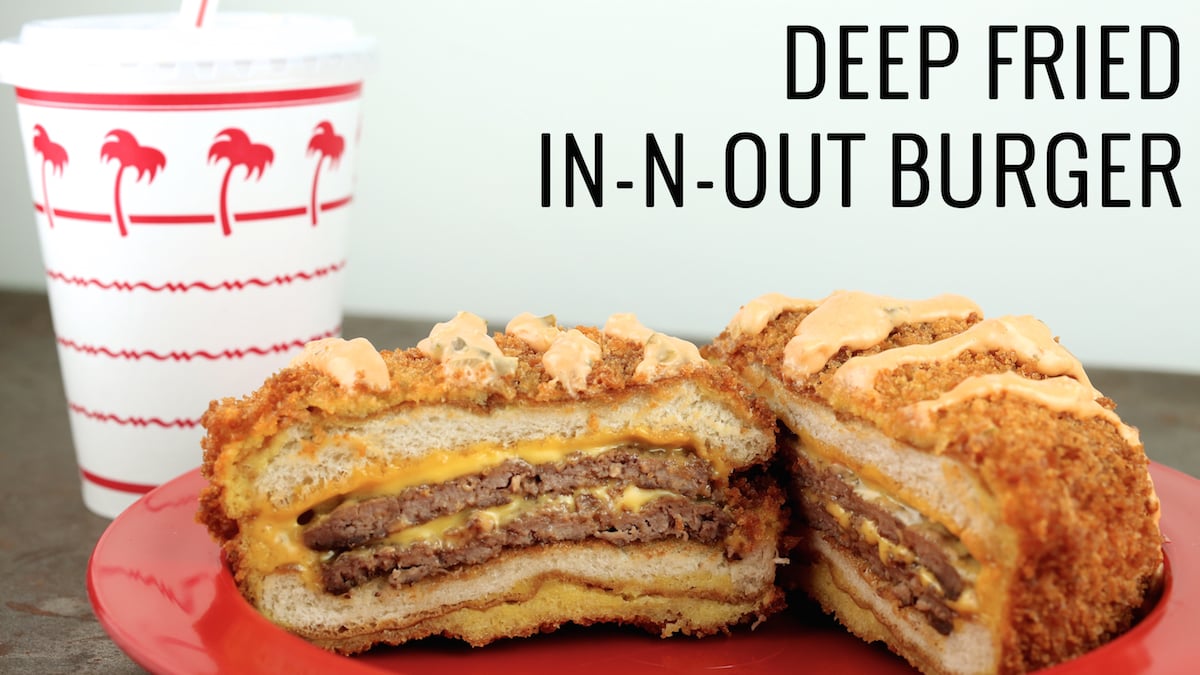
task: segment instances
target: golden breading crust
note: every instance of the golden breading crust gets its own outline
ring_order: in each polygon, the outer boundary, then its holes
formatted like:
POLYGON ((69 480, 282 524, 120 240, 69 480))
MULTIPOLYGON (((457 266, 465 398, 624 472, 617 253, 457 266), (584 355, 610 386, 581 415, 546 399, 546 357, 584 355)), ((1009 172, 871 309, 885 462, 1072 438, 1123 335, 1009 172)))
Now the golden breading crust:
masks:
POLYGON ((601 357, 593 365, 585 387, 573 398, 561 385, 554 383, 542 364, 542 354, 514 336, 496 332, 493 339, 505 355, 517 359, 515 376, 486 384, 448 383, 438 363, 417 348, 381 352, 391 385, 382 391, 369 388, 360 382, 347 389, 319 368, 308 366, 286 368, 272 375, 258 390, 241 399, 227 398, 212 402, 201 420, 208 433, 201 443, 204 450, 202 474, 211 481, 201 494, 198 518, 219 539, 228 540, 238 531, 236 521, 225 512, 222 482, 211 480, 220 473, 217 464, 241 461, 261 448, 263 440, 290 426, 305 425, 320 429, 323 422, 368 418, 390 410, 425 404, 447 404, 483 413, 499 406, 550 406, 570 401, 599 405, 619 400, 638 390, 668 386, 674 381, 690 380, 715 396, 738 400, 730 409, 745 412, 747 427, 773 429, 774 416, 765 405, 746 396, 745 387, 728 368, 704 362, 685 366, 677 373, 649 383, 635 382, 634 373, 643 356, 644 346, 632 340, 608 335, 593 327, 579 326, 578 330, 601 346, 601 357))
MULTIPOLYGON (((941 409, 932 428, 918 423, 904 412, 907 405, 936 398, 971 376, 1012 371, 1034 380, 1046 377, 1012 351, 966 352, 943 362, 918 362, 879 372, 871 392, 851 391, 833 376, 850 358, 912 344, 925 345, 959 334, 982 319, 979 315, 899 325, 881 344, 860 351, 842 347, 821 370, 796 382, 783 375, 784 350, 802 320, 813 310, 788 308, 753 335, 727 329, 703 353, 708 358, 727 363, 753 383, 765 371, 796 396, 831 408, 839 419, 865 422, 918 450, 951 458, 974 470, 987 491, 996 497, 1002 522, 1013 531, 1019 550, 1013 552, 1017 569, 1010 590, 1011 603, 1000 645, 1003 655, 1002 672, 1023 672, 1070 658, 1096 646, 1129 627, 1162 561, 1161 538, 1157 524, 1157 501, 1148 477, 1148 461, 1140 442, 1130 442, 1111 421, 1098 416, 1080 418, 1016 395, 973 398, 941 409)), ((1116 407, 1110 399, 1096 400, 1109 411, 1116 407)))
MULTIPOLYGON (((633 373, 643 354, 642 346, 630 340, 606 336, 595 328, 578 326, 579 330, 602 346, 602 358, 593 365, 586 387, 575 400, 561 386, 553 385, 541 362, 541 355, 519 339, 498 332, 494 337, 504 354, 519 359, 515 377, 495 385, 447 384, 437 362, 415 348, 381 352, 389 373, 391 386, 381 393, 360 385, 345 389, 323 371, 310 367, 284 369, 271 376, 261 388, 243 399, 227 398, 213 402, 201 421, 209 433, 205 441, 205 463, 212 463, 212 454, 232 441, 272 432, 276 429, 255 429, 269 418, 292 421, 308 415, 364 417, 378 411, 402 404, 443 403, 484 410, 496 405, 554 403, 571 400, 598 401, 631 388, 654 386, 635 383, 633 373)), ((741 397, 744 387, 729 370, 700 364, 686 368, 674 378, 694 378, 711 390, 741 397)), ((756 424, 769 424, 773 416, 765 406, 752 404, 756 424)))
POLYGON ((629 315, 614 315, 602 331, 591 327, 563 330, 549 317, 517 316, 506 331, 489 337, 482 319, 462 312, 412 349, 379 353, 364 340, 325 340, 307 344, 303 353, 246 398, 215 401, 206 412, 203 473, 210 483, 201 493, 198 519, 220 543, 238 589, 267 619, 319 645, 345 654, 437 634, 480 645, 502 638, 529 635, 567 623, 611 622, 644 626, 662 634, 710 635, 765 618, 783 607, 783 592, 774 584, 780 537, 787 521, 783 490, 764 468, 775 451, 775 418, 764 404, 753 400, 731 369, 702 360, 695 346, 645 328, 629 315), (632 523, 625 538, 606 536, 604 517, 632 523), (379 516, 380 507, 408 510, 379 516), (424 565, 426 576, 403 576, 424 565), (331 535, 322 543, 308 534, 331 535))

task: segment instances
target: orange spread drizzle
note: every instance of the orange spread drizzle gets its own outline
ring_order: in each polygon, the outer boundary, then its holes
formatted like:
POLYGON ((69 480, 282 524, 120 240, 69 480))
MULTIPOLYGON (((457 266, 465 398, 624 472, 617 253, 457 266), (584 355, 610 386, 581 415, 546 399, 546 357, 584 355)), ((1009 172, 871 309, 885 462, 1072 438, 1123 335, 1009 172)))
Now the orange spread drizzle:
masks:
POLYGON ((628 339, 644 346, 643 357, 635 369, 633 380, 638 383, 649 383, 680 373, 684 368, 705 363, 696 346, 685 340, 654 331, 641 324, 633 313, 618 313, 610 316, 605 325, 603 331, 606 336, 628 339))
POLYGON ((601 358, 602 353, 600 345, 590 339, 577 329, 572 329, 559 335, 544 353, 542 360, 543 366, 554 382, 560 383, 570 396, 574 397, 587 386, 587 379, 591 371, 593 363, 601 358))
POLYGON ((359 337, 348 341, 337 337, 331 337, 310 342, 305 345, 302 352, 292 359, 288 367, 296 367, 310 365, 324 372, 336 381, 341 387, 349 389, 360 379, 371 389, 382 390, 389 388, 390 379, 387 367, 380 354, 367 339, 359 337))
POLYGON ((918 402, 904 407, 900 411, 918 426, 930 427, 936 424, 934 417, 941 410, 973 399, 1009 394, 1034 400, 1052 410, 1069 413, 1080 418, 1099 417, 1111 423, 1126 442, 1131 445, 1137 445, 1139 441, 1137 430, 1121 422, 1116 414, 1095 401, 1095 391, 1092 387, 1069 376, 1058 376, 1040 380, 1031 380, 1011 371, 970 377, 936 399, 918 402))
POLYGON ((729 333, 734 340, 744 336, 751 336, 760 333, 768 323, 785 311, 811 311, 819 304, 810 300, 789 297, 779 293, 769 293, 748 302, 735 314, 728 327, 729 333))
MULTIPOLYGON (((873 355, 851 357, 833 375, 829 384, 873 395, 878 374, 909 364, 948 361, 968 351, 975 353, 1009 351, 1046 378, 1037 381, 1011 372, 970 377, 937 398, 905 406, 900 412, 918 426, 933 426, 936 413, 950 406, 973 399, 1005 395, 1023 396, 1052 409, 1082 418, 1099 417, 1111 423, 1129 445, 1139 444, 1138 430, 1123 423, 1116 414, 1096 401, 1102 396, 1091 384, 1081 363, 1057 341, 1043 323, 1027 315, 982 321, 955 336, 930 344, 894 348, 873 355)), ((810 309, 785 347, 782 374, 791 381, 799 381, 823 369, 834 354, 844 347, 861 350, 881 343, 897 326, 946 318, 965 319, 973 314, 983 316, 980 308, 967 298, 946 294, 922 301, 908 301, 858 292, 838 291, 818 303, 771 293, 752 300, 738 311, 728 329, 733 338, 759 333, 783 311, 810 309)))
POLYGON ((980 308, 973 302, 960 296, 946 294, 922 301, 909 301, 851 291, 839 291, 826 298, 802 320, 784 351, 783 374, 794 381, 801 380, 821 370, 841 348, 864 349, 879 344, 896 328, 904 324, 926 322, 944 318, 964 319, 973 314, 982 315, 980 308))
POLYGON ((706 363, 700 355, 697 347, 688 341, 661 333, 655 333, 646 341, 642 359, 635 370, 633 381, 640 383, 648 383, 678 374, 687 367, 706 363))
POLYGON ((558 326, 554 315, 537 317, 527 311, 511 319, 506 327, 505 332, 523 341, 536 351, 545 352, 563 332, 558 326))
POLYGON ((448 380, 487 384, 515 373, 518 359, 505 356, 493 339, 488 335, 486 322, 478 316, 465 312, 459 312, 451 321, 436 324, 428 337, 420 341, 417 346, 419 350, 442 365, 443 373, 448 380))
POLYGON ((1056 341, 1046 325, 1031 316, 1018 316, 984 320, 959 334, 935 343, 894 348, 874 355, 852 357, 833 375, 833 383, 873 393, 875 380, 880 372, 890 371, 907 364, 948 361, 966 352, 980 353, 1002 351, 1013 351, 1021 361, 1030 365, 1045 376, 1069 375, 1093 392, 1093 399, 1101 395, 1094 390, 1080 362, 1056 341))
POLYGON ((615 313, 609 317, 603 328, 603 333, 608 336, 630 340, 639 344, 644 345, 655 332, 639 322, 635 314, 629 313, 615 313))

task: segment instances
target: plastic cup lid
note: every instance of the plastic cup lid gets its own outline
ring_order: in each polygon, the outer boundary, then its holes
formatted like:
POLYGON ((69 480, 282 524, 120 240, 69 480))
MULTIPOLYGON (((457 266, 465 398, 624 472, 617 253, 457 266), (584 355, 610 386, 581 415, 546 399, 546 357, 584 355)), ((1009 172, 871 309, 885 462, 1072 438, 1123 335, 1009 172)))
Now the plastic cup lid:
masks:
POLYGON ((187 91, 217 89, 235 90, 362 78, 373 62, 374 39, 357 34, 349 19, 313 15, 234 12, 216 12, 202 29, 183 21, 178 13, 85 16, 25 23, 18 38, 0 43, 0 82, 36 89, 70 91, 187 91))

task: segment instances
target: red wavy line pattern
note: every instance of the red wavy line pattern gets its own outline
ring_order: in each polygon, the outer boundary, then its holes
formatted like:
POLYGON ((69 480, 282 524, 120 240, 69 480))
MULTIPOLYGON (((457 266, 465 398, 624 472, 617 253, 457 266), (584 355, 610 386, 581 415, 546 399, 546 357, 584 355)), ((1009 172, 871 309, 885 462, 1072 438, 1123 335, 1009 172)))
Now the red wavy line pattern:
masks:
POLYGON ((124 417, 111 413, 91 410, 73 402, 69 402, 68 406, 71 411, 97 421, 114 423, 124 426, 148 427, 153 426, 164 428, 194 428, 200 424, 200 419, 177 418, 170 420, 154 417, 145 418, 136 416, 124 417))
POLYGON ((304 340, 296 339, 263 347, 256 346, 227 349, 217 352, 212 352, 205 350, 159 352, 152 350, 111 349, 105 346, 95 346, 76 342, 71 339, 59 336, 55 339, 62 347, 93 356, 106 356, 112 358, 131 360, 150 359, 158 361, 190 361, 194 359, 216 360, 225 359, 239 359, 249 356, 262 356, 281 353, 302 348, 307 342, 339 335, 341 328, 339 324, 334 328, 304 340))
POLYGON ((82 287, 92 286, 105 290, 127 291, 144 290, 152 292, 186 292, 194 290, 205 291, 239 291, 251 287, 268 287, 318 279, 341 271, 346 265, 347 261, 343 260, 311 271, 301 271, 265 279, 255 277, 237 280, 227 280, 212 284, 201 281, 173 281, 157 284, 144 281, 104 280, 68 275, 62 272, 46 268, 46 276, 51 280, 82 287))
POLYGON ((82 477, 86 480, 100 486, 119 491, 140 494, 144 494, 149 492, 154 489, 157 485, 125 482, 98 475, 81 468, 80 471, 82 477))

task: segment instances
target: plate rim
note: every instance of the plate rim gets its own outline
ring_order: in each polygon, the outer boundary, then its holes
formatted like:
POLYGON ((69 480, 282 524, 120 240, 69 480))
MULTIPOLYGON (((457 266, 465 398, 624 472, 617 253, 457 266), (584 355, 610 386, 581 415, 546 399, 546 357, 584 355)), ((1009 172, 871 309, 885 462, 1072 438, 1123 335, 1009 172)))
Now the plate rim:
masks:
MULTIPOLYGON (((1113 656, 1152 642, 1146 670, 1174 663, 1173 659, 1190 657, 1186 639, 1186 626, 1200 622, 1200 602, 1187 602, 1200 600, 1200 574, 1180 573, 1190 569, 1200 572, 1200 521, 1188 523, 1183 520, 1186 502, 1200 510, 1200 480, 1171 467, 1150 461, 1149 468, 1163 506, 1161 526, 1164 536, 1164 563, 1167 573, 1163 591, 1155 607, 1133 628, 1113 640, 1077 658, 1041 671, 1046 674, 1063 675, 1091 672, 1113 656)), ((156 674, 181 672, 167 654, 128 629, 125 614, 108 599, 100 568, 122 536, 128 535, 136 518, 164 519, 175 510, 147 508, 154 500, 178 492, 195 502, 204 481, 197 466, 150 491, 113 520, 98 539, 87 561, 86 584, 89 601, 99 623, 117 646, 138 665, 156 674)), ((341 656, 318 647, 271 623, 243 600, 221 558, 217 544, 212 542, 213 559, 196 563, 208 569, 214 562, 219 566, 213 587, 214 597, 221 592, 237 595, 252 624, 272 634, 272 644, 280 642, 288 646, 287 672, 330 672, 373 674, 406 672, 378 667, 367 660, 341 656)), ((193 519, 189 523, 198 528, 204 527, 193 519)))

